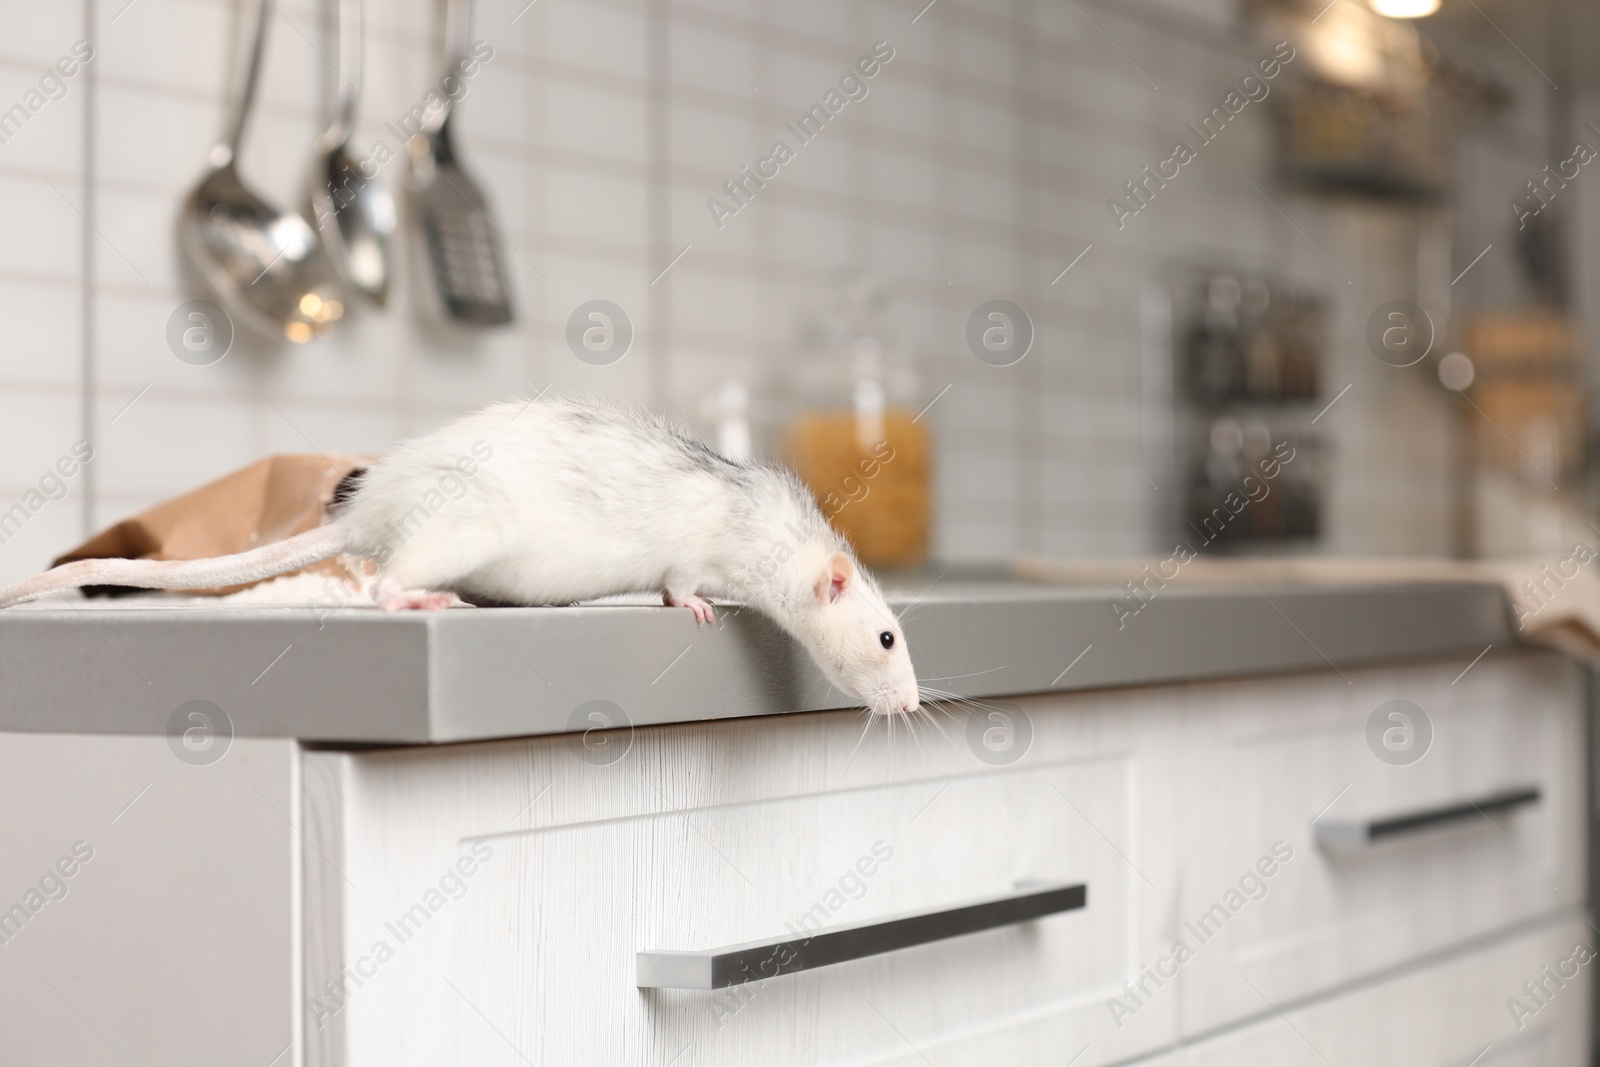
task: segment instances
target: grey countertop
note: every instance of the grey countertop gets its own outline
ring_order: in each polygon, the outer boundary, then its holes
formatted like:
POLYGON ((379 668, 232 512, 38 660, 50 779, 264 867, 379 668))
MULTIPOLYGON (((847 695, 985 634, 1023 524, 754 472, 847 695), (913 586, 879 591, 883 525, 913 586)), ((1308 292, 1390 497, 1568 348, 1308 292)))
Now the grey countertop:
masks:
MULTIPOLYGON (((150 598, 57 604, 0 612, 0 731, 161 734, 187 701, 208 701, 225 711, 237 736, 276 736, 323 742, 393 744, 448 742, 582 730, 592 710, 639 725, 848 707, 853 703, 828 685, 796 644, 762 616, 725 607, 717 624, 696 628, 689 612, 639 603, 391 614, 371 610, 221 605, 215 601, 150 598)), ((1435 583, 1341 588, 1285 586, 1169 588, 1121 627, 1109 604, 1121 591, 973 577, 910 576, 885 582, 892 607, 911 607, 903 622, 921 680, 976 698, 1135 685, 1462 656, 1516 643, 1503 593, 1493 585, 1435 583)))

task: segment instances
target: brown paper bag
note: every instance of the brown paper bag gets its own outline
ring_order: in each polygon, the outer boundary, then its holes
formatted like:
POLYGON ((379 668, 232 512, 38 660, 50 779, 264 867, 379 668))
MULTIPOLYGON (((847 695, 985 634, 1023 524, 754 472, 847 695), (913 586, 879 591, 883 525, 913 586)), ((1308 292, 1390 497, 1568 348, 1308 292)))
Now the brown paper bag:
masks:
MULTIPOLYGON (((376 457, 358 454, 276 454, 115 524, 55 560, 53 565, 91 558, 186 560, 234 554, 291 537, 321 525, 339 482, 353 470, 368 464, 376 457)), ((344 577, 347 571, 334 559, 303 569, 344 577)), ((185 591, 185 595, 225 595, 257 583, 249 583, 228 588, 185 591)), ((90 595, 121 592, 121 587, 100 587, 84 591, 90 595)))

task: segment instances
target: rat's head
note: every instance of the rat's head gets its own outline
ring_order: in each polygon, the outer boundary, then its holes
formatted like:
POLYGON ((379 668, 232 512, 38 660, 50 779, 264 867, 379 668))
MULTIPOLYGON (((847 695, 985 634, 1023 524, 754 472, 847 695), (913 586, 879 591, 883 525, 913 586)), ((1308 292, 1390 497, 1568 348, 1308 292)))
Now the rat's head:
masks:
POLYGON ((848 694, 859 699, 875 714, 907 713, 919 709, 919 688, 899 622, 889 609, 874 582, 842 551, 825 556, 800 620, 800 636, 831 682, 848 694))

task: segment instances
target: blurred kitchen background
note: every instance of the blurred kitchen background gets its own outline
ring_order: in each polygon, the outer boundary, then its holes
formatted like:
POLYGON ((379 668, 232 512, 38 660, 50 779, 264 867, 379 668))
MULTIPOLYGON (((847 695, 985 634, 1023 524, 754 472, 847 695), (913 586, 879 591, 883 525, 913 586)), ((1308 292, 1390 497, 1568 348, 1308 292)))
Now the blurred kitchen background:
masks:
MULTIPOLYGON (((38 570, 93 529, 276 451, 375 451, 489 400, 553 391, 602 393, 652 408, 732 450, 793 457, 828 409, 888 411, 912 472, 926 449, 927 486, 896 484, 912 522, 882 554, 981 563, 1025 553, 1125 556, 1167 550, 1265 450, 1293 443, 1272 507, 1250 511, 1218 549, 1353 555, 1518 555, 1591 539, 1587 447, 1600 294, 1600 171, 1574 157, 1578 142, 1600 149, 1600 80, 1586 54, 1600 10, 1559 0, 1451 0, 1417 21, 1375 13, 1386 4, 1139 0, 479 0, 470 36, 493 47, 453 119, 462 157, 487 190, 513 288, 513 324, 471 329, 424 320, 418 273, 402 270, 386 310, 352 306, 328 336, 302 345, 240 333, 226 359, 201 367, 175 358, 166 336, 175 309, 203 293, 184 280, 173 224, 223 126, 242 60, 250 6, 228 0, 4 0, 0 108, 25 99, 48 68, 86 39, 94 58, 0 144, 0 509, 22 499, 77 439, 91 440, 96 458, 0 545, 0 582, 38 570), (881 40, 894 58, 720 229, 706 202, 779 139, 881 40), (568 319, 580 305, 603 298, 624 310, 635 334, 625 357, 597 366, 568 348, 568 319), (969 318, 994 299, 1019 305, 1031 322, 1032 346, 1018 362, 978 358, 968 343, 969 318), (1181 138, 1196 152, 1165 185, 1145 182, 1181 138), (1250 73, 1270 92, 1233 113, 1225 102, 1250 73), (1433 334, 1430 345, 1375 346, 1391 327, 1433 334), (1227 125, 1206 145, 1188 127, 1221 108, 1227 125), (1257 67, 1283 40, 1295 51, 1269 81, 1257 67)), ((263 82, 240 162, 247 180, 277 204, 299 204, 336 79, 328 4, 274 0, 263 82)), ((439 76, 440 8, 430 0, 370 3, 357 156, 384 141, 439 76)), ((407 163, 398 151, 378 179, 398 192, 407 163)))

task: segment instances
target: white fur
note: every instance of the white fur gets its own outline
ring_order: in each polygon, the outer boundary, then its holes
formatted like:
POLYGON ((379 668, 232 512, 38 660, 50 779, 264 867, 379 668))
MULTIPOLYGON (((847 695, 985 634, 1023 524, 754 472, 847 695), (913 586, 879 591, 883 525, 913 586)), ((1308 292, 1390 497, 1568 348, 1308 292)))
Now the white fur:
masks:
POLYGON ((107 583, 159 588, 200 587, 269 577, 345 551, 377 561, 383 589, 455 590, 470 597, 525 605, 564 604, 622 593, 662 591, 669 603, 695 604, 699 597, 735 598, 768 615, 804 644, 833 684, 881 714, 917 709, 918 689, 903 633, 874 583, 823 517, 807 489, 784 468, 729 461, 658 419, 601 403, 548 400, 494 405, 406 443, 370 468, 328 526, 275 545, 215 562, 83 561, 0 592, 0 605, 78 585, 107 583), (885 631, 894 637, 890 650, 880 644, 885 631))
POLYGON ((879 712, 910 710, 918 705, 917 687, 903 636, 879 591, 817 509, 808 491, 783 468, 728 461, 660 420, 604 404, 553 400, 498 404, 409 442, 369 470, 338 522, 349 532, 352 549, 379 558, 385 574, 407 588, 453 588, 465 594, 518 604, 563 604, 618 593, 660 590, 676 601, 698 596, 738 598, 773 618, 805 645, 833 683, 879 712), (818 585, 839 553, 848 558, 852 573, 839 597, 818 595, 818 585), (878 635, 892 632, 895 647, 883 650, 878 635))

